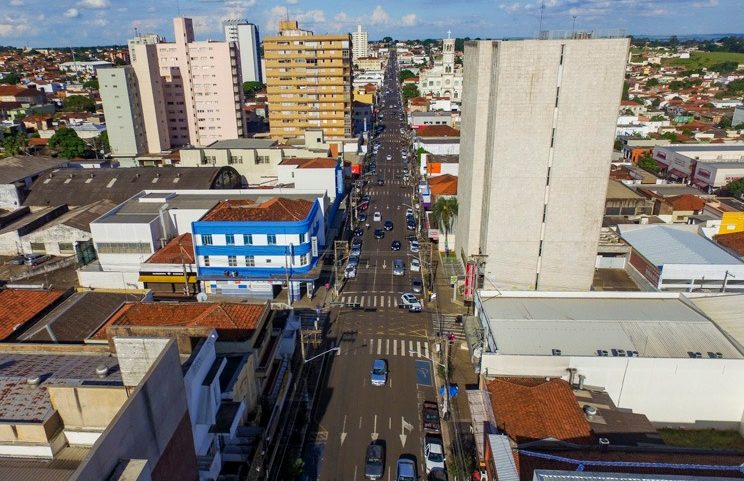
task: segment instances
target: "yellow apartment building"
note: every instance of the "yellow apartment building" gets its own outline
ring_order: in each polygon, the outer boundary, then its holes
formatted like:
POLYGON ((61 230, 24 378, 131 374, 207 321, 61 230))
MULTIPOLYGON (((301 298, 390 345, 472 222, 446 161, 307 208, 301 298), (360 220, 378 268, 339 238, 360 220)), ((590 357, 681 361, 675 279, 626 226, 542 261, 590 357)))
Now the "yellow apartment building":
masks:
POLYGON ((279 36, 264 37, 264 53, 271 138, 284 139, 303 136, 305 129, 322 129, 327 139, 339 139, 351 136, 352 90, 351 34, 329 35, 316 35, 309 31, 300 29, 296 20, 281 21, 279 36))

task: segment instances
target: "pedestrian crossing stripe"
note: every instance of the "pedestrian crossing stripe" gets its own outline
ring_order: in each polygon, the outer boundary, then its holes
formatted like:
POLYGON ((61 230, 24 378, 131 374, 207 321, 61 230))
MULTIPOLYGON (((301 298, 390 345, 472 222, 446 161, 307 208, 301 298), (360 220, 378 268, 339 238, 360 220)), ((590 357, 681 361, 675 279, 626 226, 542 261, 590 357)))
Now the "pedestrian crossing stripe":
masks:
MULTIPOLYGON (((427 359, 431 359, 431 353, 429 341, 383 338, 364 339, 367 347, 366 353, 370 355, 389 357, 390 356, 397 356, 427 359)), ((340 348, 336 355, 357 355, 360 351, 359 346, 341 343, 340 348)))
POLYGON ((340 302, 347 304, 359 304, 360 307, 387 308, 398 308, 398 297, 395 295, 365 295, 359 296, 345 295, 340 297, 340 302))

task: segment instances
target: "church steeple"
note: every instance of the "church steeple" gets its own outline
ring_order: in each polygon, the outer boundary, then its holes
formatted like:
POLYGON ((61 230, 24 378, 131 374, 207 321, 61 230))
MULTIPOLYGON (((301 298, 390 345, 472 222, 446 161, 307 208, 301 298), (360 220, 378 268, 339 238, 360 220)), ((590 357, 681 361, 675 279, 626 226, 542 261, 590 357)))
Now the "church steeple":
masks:
POLYGON ((447 38, 443 39, 443 50, 442 61, 443 69, 444 73, 450 73, 454 72, 455 66, 454 60, 455 58, 455 39, 451 38, 451 31, 447 31, 447 38))

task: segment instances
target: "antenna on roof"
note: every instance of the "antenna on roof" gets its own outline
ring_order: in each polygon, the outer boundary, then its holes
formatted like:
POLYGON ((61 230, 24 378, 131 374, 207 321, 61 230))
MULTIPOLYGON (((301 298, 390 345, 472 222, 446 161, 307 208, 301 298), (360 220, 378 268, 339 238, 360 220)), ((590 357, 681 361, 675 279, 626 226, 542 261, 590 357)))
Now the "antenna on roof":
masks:
POLYGON ((178 0, 176 0, 177 14, 178 18, 179 17, 181 16, 180 5, 180 1, 178 0))
POLYGON ((540 17, 538 35, 542 32, 543 18, 545 8, 545 4, 544 0, 542 0, 540 6, 540 17))

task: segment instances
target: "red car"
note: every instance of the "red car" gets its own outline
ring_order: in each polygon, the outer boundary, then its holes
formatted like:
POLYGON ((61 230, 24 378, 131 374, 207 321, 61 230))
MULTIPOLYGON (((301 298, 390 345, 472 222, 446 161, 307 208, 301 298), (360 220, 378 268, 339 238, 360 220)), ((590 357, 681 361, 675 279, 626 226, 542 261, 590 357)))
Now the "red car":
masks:
POLYGON ((441 433, 440 418, 437 403, 432 401, 424 401, 422 409, 423 413, 423 419, 424 431, 432 433, 441 433))

